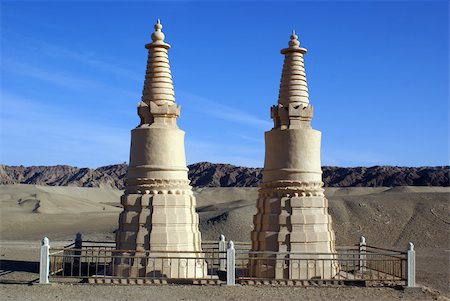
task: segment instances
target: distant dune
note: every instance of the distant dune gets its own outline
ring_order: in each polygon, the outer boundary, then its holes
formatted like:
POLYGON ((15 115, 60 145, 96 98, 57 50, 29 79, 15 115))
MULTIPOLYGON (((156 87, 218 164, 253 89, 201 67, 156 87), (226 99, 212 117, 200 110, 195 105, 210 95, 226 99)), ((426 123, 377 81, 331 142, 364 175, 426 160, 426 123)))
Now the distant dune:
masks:
MULTIPOLYGON (((325 193, 329 201, 329 212, 332 217, 338 245, 348 245, 356 243, 361 235, 366 236, 369 245, 392 247, 405 250, 409 241, 413 241, 417 249, 417 276, 420 283, 448 292, 448 276, 449 266, 448 257, 450 214, 449 205, 450 187, 417 187, 406 186, 393 188, 379 187, 325 188, 325 193)), ((53 241, 72 239, 77 231, 81 231, 86 239, 99 240, 113 240, 118 223, 118 218, 121 211, 120 198, 122 191, 114 189, 100 188, 58 187, 17 184, 15 185, 0 185, 0 250, 5 241, 27 241, 37 243, 43 236, 47 236, 53 241)), ((237 241, 249 241, 252 228, 252 218, 256 210, 257 188, 195 188, 202 238, 207 240, 216 239, 222 233, 229 239, 237 241)), ((12 248, 3 259, 16 256, 17 250, 12 248)), ((35 257, 39 256, 36 250, 35 257)))
MULTIPOLYGON (((349 168, 324 166, 322 170, 325 187, 383 187, 406 186, 450 186, 450 166, 426 167, 407 167, 387 166, 357 167, 349 168)), ((97 187, 123 189, 127 168, 127 164, 117 164, 94 169, 73 167, 65 165, 49 166, 12 166, 0 165, 0 184, 30 184, 59 186, 97 187)), ((261 168, 253 168, 241 167, 228 164, 216 164, 205 162, 188 165, 190 182, 193 187, 258 187, 262 177, 261 168)))

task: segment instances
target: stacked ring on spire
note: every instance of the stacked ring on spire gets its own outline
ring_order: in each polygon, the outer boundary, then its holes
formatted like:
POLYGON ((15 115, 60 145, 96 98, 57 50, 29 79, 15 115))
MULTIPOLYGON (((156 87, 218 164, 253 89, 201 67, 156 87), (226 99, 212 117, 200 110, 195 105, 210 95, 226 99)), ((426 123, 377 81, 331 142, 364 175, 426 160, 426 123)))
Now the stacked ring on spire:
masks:
POLYGON ((309 104, 309 98, 303 56, 306 51, 305 47, 301 49, 299 40, 294 30, 291 36, 290 35, 289 47, 281 50, 281 53, 285 55, 279 93, 278 103, 286 107, 291 103, 303 103, 307 105, 309 104))
POLYGON ((165 47, 160 47, 156 46, 154 47, 149 47, 149 52, 148 57, 147 68, 143 92, 142 101, 148 104, 153 101, 158 105, 162 105, 166 103, 172 104, 175 100, 173 85, 168 56, 168 49, 165 47))
POLYGON ((284 106, 286 106, 290 103, 300 102, 302 103, 309 104, 309 97, 307 85, 306 76, 303 59, 303 54, 299 51, 291 51, 286 53, 284 61, 282 75, 280 83, 279 97, 278 102, 284 106))
POLYGON ((158 105, 173 104, 175 101, 173 85, 168 56, 168 50, 171 46, 164 42, 165 34, 161 31, 162 27, 159 18, 154 27, 156 31, 151 35, 152 43, 145 45, 148 50, 148 57, 146 73, 143 92, 142 101, 149 105, 152 102, 158 105))

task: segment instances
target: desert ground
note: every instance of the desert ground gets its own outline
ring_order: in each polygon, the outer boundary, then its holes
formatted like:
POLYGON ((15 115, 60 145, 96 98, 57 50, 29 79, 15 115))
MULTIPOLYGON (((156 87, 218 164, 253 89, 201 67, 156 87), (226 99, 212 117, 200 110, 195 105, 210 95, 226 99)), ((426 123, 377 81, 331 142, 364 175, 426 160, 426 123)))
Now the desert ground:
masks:
MULTIPOLYGON (((56 187, 17 184, 0 186, 0 292, 3 300, 45 300, 50 299, 99 300, 103 297, 112 300, 134 299, 175 300, 207 300, 211 299, 242 300, 288 300, 302 298, 313 300, 420 300, 446 299, 450 296, 449 279, 450 188, 428 187, 326 188, 325 193, 329 201, 329 211, 332 217, 338 245, 347 245, 356 243, 361 235, 365 236, 368 244, 405 250, 409 241, 416 245, 417 281, 423 289, 412 291, 397 290, 390 288, 304 288, 268 287, 160 286, 96 286, 84 284, 54 284, 47 286, 31 285, 38 276, 39 241, 45 236, 49 237, 52 246, 67 244, 78 231, 83 234, 84 239, 99 240, 113 240, 119 214, 121 210, 119 199, 122 191, 104 188, 56 187)), ((195 190, 197 198, 197 210, 200 216, 200 229, 204 240, 215 240, 223 233, 229 240, 249 241, 257 193, 257 188, 199 188, 195 190)))

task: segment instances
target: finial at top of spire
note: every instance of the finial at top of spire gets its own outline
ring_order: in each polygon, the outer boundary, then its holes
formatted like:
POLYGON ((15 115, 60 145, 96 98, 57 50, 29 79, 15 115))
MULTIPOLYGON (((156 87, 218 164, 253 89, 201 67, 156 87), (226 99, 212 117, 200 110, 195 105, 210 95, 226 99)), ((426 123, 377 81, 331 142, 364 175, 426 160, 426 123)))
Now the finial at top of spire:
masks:
POLYGON ((298 40, 298 36, 296 35, 295 28, 292 32, 291 37, 290 35, 290 40, 288 44, 290 48, 298 47, 300 46, 300 42, 298 40))
POLYGON ((163 27, 161 23, 161 20, 158 18, 155 25, 154 26, 154 31, 151 36, 151 38, 152 42, 144 46, 148 49, 156 47, 160 47, 168 49, 170 48, 170 45, 164 42, 165 36, 165 34, 161 31, 163 27))
POLYGON ((282 53, 280 54, 286 55, 287 53, 298 52, 304 54, 307 52, 307 49, 300 47, 300 43, 297 35, 295 29, 293 29, 291 34, 290 36, 290 40, 288 43, 288 48, 285 48, 280 51, 282 53))
POLYGON ((160 19, 157 19, 157 23, 154 26, 155 31, 152 35, 151 37, 153 42, 159 43, 164 42, 165 35, 164 34, 161 30, 163 27, 160 21, 160 19))

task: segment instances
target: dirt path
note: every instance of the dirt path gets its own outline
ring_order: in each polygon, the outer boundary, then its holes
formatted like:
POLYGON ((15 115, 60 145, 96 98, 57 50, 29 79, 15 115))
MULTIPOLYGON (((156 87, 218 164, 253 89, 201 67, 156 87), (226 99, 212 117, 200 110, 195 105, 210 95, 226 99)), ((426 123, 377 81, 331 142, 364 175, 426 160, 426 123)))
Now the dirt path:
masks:
POLYGON ((110 301, 119 300, 162 300, 166 301, 177 300, 256 300, 260 301, 289 300, 368 300, 372 301, 377 300, 381 301, 394 300, 450 300, 427 289, 416 291, 406 291, 389 288, 312 288, 253 286, 239 286, 233 287, 168 285, 164 286, 138 286, 68 285, 55 284, 51 285, 0 285, 0 292, 3 300, 19 300, 23 301, 30 300, 80 300, 93 301, 106 300, 110 301))

